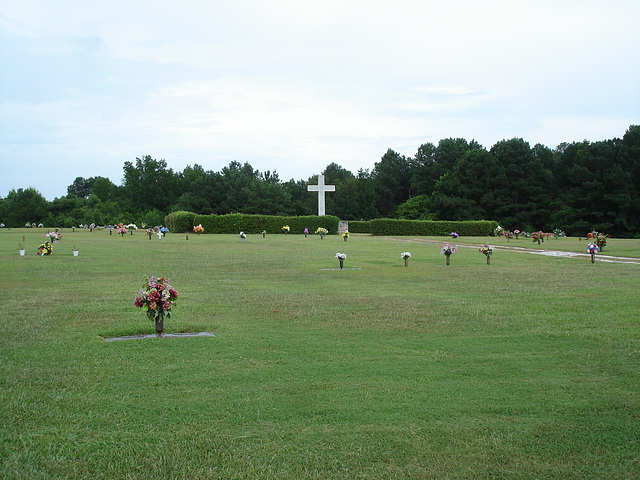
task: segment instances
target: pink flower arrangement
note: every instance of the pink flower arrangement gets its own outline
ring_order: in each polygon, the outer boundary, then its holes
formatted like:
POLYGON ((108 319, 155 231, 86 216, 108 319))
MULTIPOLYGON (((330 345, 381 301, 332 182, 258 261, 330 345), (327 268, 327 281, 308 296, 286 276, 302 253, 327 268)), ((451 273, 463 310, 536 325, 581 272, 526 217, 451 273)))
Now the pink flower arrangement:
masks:
POLYGON ((443 246, 440 253, 446 255, 444 256, 449 256, 453 253, 457 252, 458 247, 457 245, 453 246, 447 243, 448 244, 443 245, 443 246))
POLYGON ((145 277, 145 281, 143 284, 143 288, 139 290, 140 296, 136 297, 134 301, 135 306, 141 308, 146 308, 147 312, 147 316, 151 319, 162 319, 165 315, 170 318, 171 314, 171 308, 176 304, 178 296, 178 292, 170 285, 168 279, 164 277, 158 277, 152 276, 150 277, 145 277))

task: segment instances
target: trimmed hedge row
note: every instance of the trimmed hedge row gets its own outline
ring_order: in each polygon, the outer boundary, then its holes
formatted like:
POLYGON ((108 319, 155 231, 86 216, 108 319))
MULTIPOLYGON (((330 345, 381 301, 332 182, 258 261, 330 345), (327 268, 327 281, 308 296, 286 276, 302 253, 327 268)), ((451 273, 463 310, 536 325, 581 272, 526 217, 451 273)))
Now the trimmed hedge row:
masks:
MULTIPOLYGON (((165 224, 171 232, 184 233, 192 231, 195 225, 202 224, 205 234, 224 234, 244 232, 248 234, 256 234, 265 231, 270 234, 282 233, 282 226, 289 225, 291 234, 301 234, 306 227, 312 235, 318 227, 325 227, 331 235, 338 232, 339 219, 334 216, 277 216, 242 214, 212 215, 199 215, 191 212, 181 211, 175 211, 165 217, 165 224)), ((465 236, 484 236, 492 234, 498 225, 497 221, 431 221, 384 219, 378 219, 370 221, 349 221, 349 233, 362 233, 383 236, 449 236, 452 231, 465 236)))
POLYGON ((356 221, 348 221, 348 228, 350 233, 356 233, 371 234, 371 226, 370 221, 363 221, 360 220, 356 221))
POLYGON ((244 232, 248 234, 257 234, 265 231, 270 234, 282 233, 282 226, 289 225, 291 234, 302 234, 306 227, 312 235, 320 227, 326 228, 330 235, 338 232, 339 219, 334 216, 277 216, 242 214, 210 215, 200 215, 189 212, 178 211, 170 214, 165 218, 165 223, 169 230, 176 233, 185 233, 193 230, 194 226, 202 224, 205 234, 226 234, 244 232))
MULTIPOLYGON (((419 236, 448 236, 453 232, 466 236, 484 236, 492 234, 495 229, 499 225, 498 222, 485 220, 479 221, 429 221, 386 219, 377 219, 370 222, 370 233, 374 235, 419 236)), ((349 225, 351 230, 351 222, 349 225)))

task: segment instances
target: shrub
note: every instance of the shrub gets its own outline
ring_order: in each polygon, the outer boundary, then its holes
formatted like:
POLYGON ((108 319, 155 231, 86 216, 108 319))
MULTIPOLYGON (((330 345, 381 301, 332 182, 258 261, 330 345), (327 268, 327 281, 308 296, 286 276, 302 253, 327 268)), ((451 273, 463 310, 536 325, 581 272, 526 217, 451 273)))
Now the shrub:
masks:
POLYGON ((183 211, 177 211, 171 213, 165 217, 165 225, 171 232, 180 233, 184 233, 188 231, 192 230, 193 226, 199 223, 194 221, 196 214, 191 212, 183 211))

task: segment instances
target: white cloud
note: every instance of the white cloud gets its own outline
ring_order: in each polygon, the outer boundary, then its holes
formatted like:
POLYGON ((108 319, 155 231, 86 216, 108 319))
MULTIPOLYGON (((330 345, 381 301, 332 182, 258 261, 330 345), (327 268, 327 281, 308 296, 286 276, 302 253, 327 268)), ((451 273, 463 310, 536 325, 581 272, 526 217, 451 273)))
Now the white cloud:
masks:
MULTIPOLYGON (((475 139, 487 147, 504 138, 521 137, 530 142, 554 146, 562 141, 597 140, 623 135, 640 110, 638 51, 640 36, 635 24, 640 15, 640 3, 630 0, 594 1, 408 1, 246 1, 223 2, 123 1, 104 2, 24 0, 0 2, 0 52, 7 67, 0 75, 0 162, 20 164, 47 197, 63 195, 75 176, 109 176, 119 184, 123 162, 144 154, 164 159, 176 170, 194 162, 216 171, 232 160, 247 161, 260 170, 278 170, 282 178, 307 178, 334 161, 347 169, 372 168, 388 147, 412 156, 421 144, 451 137, 475 139), (64 181, 41 173, 41 164, 53 161, 64 181)), ((0 196, 12 188, 27 186, 13 169, 0 178, 0 196)))

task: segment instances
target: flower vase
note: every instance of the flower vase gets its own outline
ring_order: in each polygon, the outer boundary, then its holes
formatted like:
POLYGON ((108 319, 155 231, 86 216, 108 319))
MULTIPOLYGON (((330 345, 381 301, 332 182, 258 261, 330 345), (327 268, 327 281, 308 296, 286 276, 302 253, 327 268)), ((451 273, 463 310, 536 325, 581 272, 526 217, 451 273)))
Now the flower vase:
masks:
POLYGON ((77 257, 79 253, 79 251, 77 250, 73 250, 72 252, 74 257, 77 257))
POLYGON ((445 255, 446 259, 446 265, 450 265, 450 255, 445 255))
POLYGON ((25 256, 25 251, 24 249, 20 249, 19 252, 20 256, 25 256))
POLYGON ((490 261, 491 257, 490 255, 486 255, 487 261, 487 265, 490 265, 490 261))
POLYGON ((591 263, 595 263, 595 254, 593 253, 591 253, 591 263))
POLYGON ((407 267, 408 267, 408 257, 404 258, 404 266, 407 267))
POLYGON ((324 236, 322 235, 320 237, 322 241, 324 238, 324 236))
POLYGON ((339 259, 340 267, 340 269, 343 269, 344 261, 343 259, 339 259))
POLYGON ((155 329, 157 334, 160 335, 163 333, 163 317, 161 316, 157 316, 155 319, 155 329))
POLYGON ((263 238, 266 238, 266 234, 263 232, 262 234, 263 238))
POLYGON ((345 235, 345 237, 343 237, 345 242, 347 242, 347 238, 348 239, 345 235))

